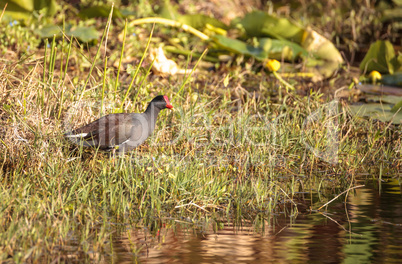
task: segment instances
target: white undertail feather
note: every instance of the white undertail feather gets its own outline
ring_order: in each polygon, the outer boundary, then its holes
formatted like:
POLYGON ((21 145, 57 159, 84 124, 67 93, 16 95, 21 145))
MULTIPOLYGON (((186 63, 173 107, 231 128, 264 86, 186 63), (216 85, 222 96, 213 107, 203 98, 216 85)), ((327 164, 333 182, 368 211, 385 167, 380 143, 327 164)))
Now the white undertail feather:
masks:
POLYGON ((65 137, 71 142, 75 144, 80 145, 87 147, 92 147, 94 146, 94 142, 91 140, 87 141, 87 140, 82 141, 84 140, 81 139, 88 135, 90 134, 88 133, 81 133, 79 134, 65 134, 65 137))

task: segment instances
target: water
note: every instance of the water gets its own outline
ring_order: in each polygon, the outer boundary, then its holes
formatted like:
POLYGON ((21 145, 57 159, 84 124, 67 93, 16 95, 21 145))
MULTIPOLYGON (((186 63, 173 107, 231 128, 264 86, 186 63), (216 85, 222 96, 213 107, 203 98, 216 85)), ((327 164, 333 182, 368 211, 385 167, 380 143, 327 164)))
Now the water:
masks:
POLYGON ((109 263, 254 263, 402 263, 402 204, 401 185, 398 179, 390 178, 383 182, 371 181, 362 182, 366 186, 356 189, 348 195, 346 204, 344 195, 329 204, 326 210, 319 212, 310 209, 316 209, 324 204, 316 194, 311 197, 305 194, 300 196, 298 200, 299 213, 295 219, 279 215, 269 222, 265 220, 243 222, 242 226, 235 226, 228 224, 210 224, 196 228, 191 224, 185 221, 163 220, 157 223, 151 230, 145 229, 132 229, 114 234, 106 247, 106 251, 95 256, 96 262, 109 263))

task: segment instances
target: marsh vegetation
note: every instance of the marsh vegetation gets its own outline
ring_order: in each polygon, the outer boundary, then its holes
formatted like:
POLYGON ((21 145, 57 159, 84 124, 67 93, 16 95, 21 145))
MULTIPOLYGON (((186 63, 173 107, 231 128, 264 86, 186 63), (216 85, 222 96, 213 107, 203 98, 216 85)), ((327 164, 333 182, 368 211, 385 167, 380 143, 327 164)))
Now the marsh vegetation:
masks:
MULTIPOLYGON (((160 239, 160 230, 179 222, 196 231, 207 225, 216 231, 228 225, 237 226, 253 223, 257 232, 280 215, 292 221, 307 212, 326 209, 333 198, 344 199, 368 178, 378 180, 401 177, 402 130, 398 124, 357 116, 350 111, 348 104, 360 100, 353 78, 359 78, 356 60, 367 46, 361 40, 384 33, 393 41, 394 32, 387 23, 380 23, 376 17, 376 7, 357 4, 347 11, 348 4, 344 1, 329 11, 320 2, 314 2, 312 9, 296 3, 295 12, 280 14, 313 26, 341 50, 346 63, 330 77, 315 81, 298 74, 284 75, 279 79, 254 57, 230 53, 230 59, 225 61, 202 59, 207 44, 179 29, 149 24, 134 26, 122 19, 99 18, 80 21, 71 13, 72 5, 62 5, 55 17, 37 18, 29 22, 11 22, 1 19, 0 98, 0 261, 7 263, 28 263, 98 261, 111 252, 113 236, 129 230, 147 229, 151 237, 160 239), (175 112, 161 112, 153 135, 142 146, 123 156, 114 156, 98 150, 75 147, 62 136, 67 130, 81 126, 109 113, 144 111, 148 101, 158 94, 168 94, 175 112), (197 68, 182 75, 159 76, 153 73, 147 50, 164 42, 187 51, 193 49, 199 56, 170 54, 181 68, 197 68), (78 24, 92 24, 100 35, 96 40, 87 42, 65 35, 39 39, 35 29, 50 21, 62 26, 67 21, 78 24), (308 208, 301 206, 300 193, 320 198, 308 208), (345 90, 349 93, 338 96, 339 92, 345 90), (287 87, 281 79, 285 80, 293 89, 287 87)), ((131 11, 151 16, 151 3, 140 1, 141 12, 134 6, 131 11)), ((131 253, 136 257, 143 249, 129 239, 131 253)), ((191 3, 193 9, 198 10, 197 3, 191 3)), ((297 69, 298 61, 289 63, 297 69)), ((261 9, 267 11, 268 4, 261 9)))

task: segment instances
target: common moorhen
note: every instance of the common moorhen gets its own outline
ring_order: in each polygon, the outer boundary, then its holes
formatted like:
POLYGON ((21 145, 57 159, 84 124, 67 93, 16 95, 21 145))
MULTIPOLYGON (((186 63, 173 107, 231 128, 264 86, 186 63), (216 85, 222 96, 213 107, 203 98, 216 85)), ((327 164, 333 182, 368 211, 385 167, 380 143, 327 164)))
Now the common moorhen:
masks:
POLYGON ((91 123, 67 133, 64 136, 77 145, 89 147, 99 147, 99 149, 107 151, 115 150, 119 153, 123 153, 132 150, 141 144, 151 135, 155 128, 157 118, 160 111, 166 108, 171 109, 173 108, 166 95, 158 95, 149 104, 144 113, 120 113, 107 115, 91 123))

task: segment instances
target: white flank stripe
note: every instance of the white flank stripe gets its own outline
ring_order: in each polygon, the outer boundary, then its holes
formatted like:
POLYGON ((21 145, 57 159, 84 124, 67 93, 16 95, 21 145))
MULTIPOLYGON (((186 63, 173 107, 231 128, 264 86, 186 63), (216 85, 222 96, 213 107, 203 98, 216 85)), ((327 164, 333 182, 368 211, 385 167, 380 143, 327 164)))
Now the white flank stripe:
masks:
POLYGON ((120 144, 121 145, 122 145, 130 141, 130 139, 129 139, 125 141, 120 144))
POLYGON ((81 133, 81 134, 67 135, 66 137, 72 138, 83 137, 87 136, 89 134, 87 133, 81 133))

